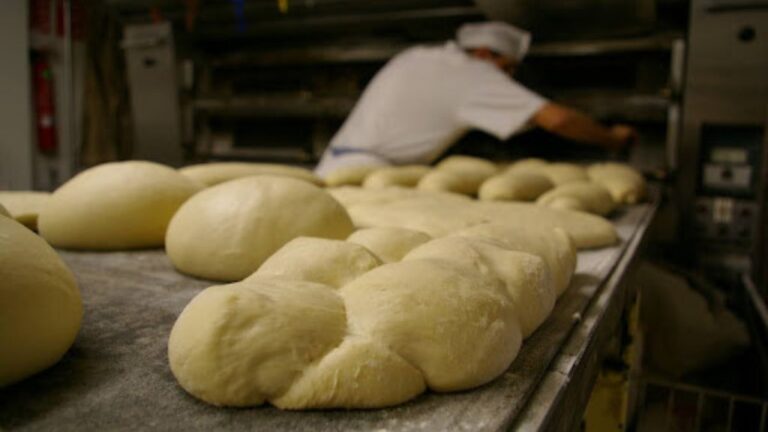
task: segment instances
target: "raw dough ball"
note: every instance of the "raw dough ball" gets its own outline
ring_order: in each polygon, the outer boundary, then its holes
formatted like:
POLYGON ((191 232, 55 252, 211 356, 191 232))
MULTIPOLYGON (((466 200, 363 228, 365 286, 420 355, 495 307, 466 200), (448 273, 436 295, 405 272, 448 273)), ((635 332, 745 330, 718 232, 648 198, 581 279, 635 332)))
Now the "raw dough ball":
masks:
POLYGON ((318 362, 307 367, 285 394, 271 401, 277 406, 284 409, 337 408, 379 408, 399 404, 413 398, 424 391, 426 386, 421 372, 384 345, 360 336, 348 335, 340 346, 333 350, 318 362))
POLYGON ((518 353, 521 342, 520 328, 502 283, 498 278, 483 274, 471 268, 440 260, 413 260, 383 265, 358 278, 339 290, 344 300, 352 333, 368 335, 371 339, 386 345, 412 365, 421 370, 430 389, 437 391, 453 391, 467 389, 481 385, 497 377, 507 369, 518 353))
POLYGON ((342 286, 359 276, 381 264, 378 258, 363 246, 345 241, 306 237, 299 237, 289 242, 266 260, 250 278, 268 276, 282 277, 288 279, 295 279, 325 284, 337 288, 342 286))
POLYGON ((485 223, 457 232, 455 235, 482 238, 500 243, 507 249, 530 253, 541 257, 548 265, 557 295, 561 295, 569 285, 577 263, 577 251, 570 236, 563 229, 531 224, 485 223))
POLYGON ((454 236, 434 240, 411 251, 403 260, 424 259, 432 258, 453 262, 463 266, 469 266, 482 273, 492 274, 503 281, 514 309, 514 315, 518 318, 523 337, 526 338, 544 322, 552 310, 556 299, 556 294, 549 266, 538 256, 528 253, 505 249, 501 243, 479 238, 454 236))
POLYGON ((208 279, 229 281, 240 280, 250 275, 271 255, 292 239, 303 236, 337 239, 345 239, 353 230, 351 220, 342 206, 323 190, 307 182, 285 177, 263 175, 230 181, 204 190, 185 203, 173 218, 168 228, 166 239, 166 251, 177 269, 194 276, 208 279))
POLYGON ((601 185, 608 189, 612 197, 617 203, 626 204, 634 204, 639 202, 644 199, 646 192, 646 181, 640 172, 628 165, 617 163, 598 163, 590 166, 587 171, 589 177, 592 181, 601 185))
POLYGON ((607 189, 598 184, 586 182, 577 182, 560 185, 539 197, 537 204, 555 208, 589 212, 603 216, 611 212, 616 208, 616 204, 607 189))
POLYGON ((540 173, 543 167, 547 166, 549 163, 545 160, 537 158, 526 158, 515 161, 512 165, 507 168, 507 172, 526 172, 524 171, 540 173))
POLYGON ((48 202, 51 194, 47 192, 23 191, 5 191, 0 193, 0 202, 12 216, 12 217, 32 230, 37 230, 37 220, 40 212, 48 202))
POLYGON ((394 186, 409 187, 414 187, 424 175, 425 175, 432 169, 428 166, 418 165, 408 165, 404 166, 395 166, 379 168, 368 175, 363 183, 363 187, 374 189, 386 188, 394 186))
POLYGON ((467 156, 456 155, 448 157, 436 165, 436 169, 443 171, 447 171, 461 173, 467 173, 475 177, 483 177, 487 178, 496 174, 498 170, 497 166, 494 163, 484 159, 467 156))
POLYGON ((549 177, 552 182, 557 186, 572 182, 587 181, 589 180, 585 168, 579 165, 568 163, 553 163, 543 167, 543 174, 549 177))
POLYGON ((219 162, 194 165, 189 166, 179 169, 180 173, 207 186, 213 186, 231 180, 248 176, 261 175, 284 176, 302 180, 321 186, 323 185, 323 181, 308 170, 303 168, 287 165, 263 163, 229 162, 219 162))
POLYGON ((80 327, 83 310, 79 291, 74 276, 51 247, 31 231, 10 218, 0 216, 0 278, 3 282, 0 286, 0 353, 0 387, 16 382, 45 369, 57 362, 72 344, 80 327))
POLYGON ((103 164, 82 172, 57 189, 39 215, 38 228, 42 237, 56 247, 79 249, 112 250, 155 247, 162 246, 169 221, 180 206, 201 188, 199 184, 179 174, 176 170, 156 163, 141 161, 129 161, 103 164))
POLYGON ((5 207, 4 208, 2 204, 0 204, 0 216, 4 216, 9 218, 13 218, 12 217, 5 207))
POLYGON ((405 228, 389 227, 378 227, 358 230, 348 237, 347 241, 361 245, 365 247, 376 255, 385 263, 400 261, 409 251, 418 246, 431 240, 431 237, 424 233, 419 231, 410 230, 405 228))
POLYGON ((493 201, 530 201, 534 200, 547 191, 553 188, 554 184, 545 175, 524 171, 516 172, 507 172, 490 178, 483 183, 479 189, 478 198, 482 200, 493 201))
POLYGON ((343 300, 329 287, 309 282, 271 278, 253 278, 238 283, 208 288, 196 296, 185 308, 174 325, 168 342, 168 354, 171 370, 182 387, 196 397, 214 405, 247 406, 263 404, 265 400, 283 394, 302 371, 342 342, 347 330, 343 300))
POLYGON ((419 185, 419 189, 440 191, 441 190, 471 195, 477 195, 479 187, 484 181, 497 173, 498 169, 496 165, 488 160, 466 156, 451 156, 437 164, 435 170, 431 175, 434 178, 428 179, 425 177, 419 185))
POLYGON ((418 190, 438 192, 450 192, 468 195, 473 195, 477 193, 478 185, 476 180, 456 172, 433 170, 422 177, 417 186, 418 190))
POLYGON ((335 187, 347 185, 360 186, 368 175, 381 167, 376 165, 369 165, 367 166, 353 166, 341 167, 333 171, 325 177, 325 184, 329 187, 335 187))

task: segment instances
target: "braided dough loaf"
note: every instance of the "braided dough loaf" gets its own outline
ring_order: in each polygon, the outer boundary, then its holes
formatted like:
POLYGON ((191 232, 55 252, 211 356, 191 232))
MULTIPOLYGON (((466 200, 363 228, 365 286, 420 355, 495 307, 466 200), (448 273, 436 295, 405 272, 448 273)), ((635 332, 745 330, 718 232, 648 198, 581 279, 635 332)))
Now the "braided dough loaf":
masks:
POLYGON ((261 175, 284 176, 306 181, 321 186, 324 184, 322 180, 307 169, 293 166, 279 164, 259 163, 237 162, 218 162, 216 163, 209 163, 192 165, 179 169, 180 173, 190 178, 207 186, 213 186, 231 180, 248 176, 261 175))
POLYGON ((349 216, 342 206, 323 190, 307 182, 287 177, 262 175, 234 180, 203 190, 184 204, 169 223, 166 239, 166 250, 171 260, 178 270, 191 275, 212 280, 233 281, 240 280, 251 274, 271 255, 292 239, 302 236, 312 236, 334 239, 345 239, 354 229, 349 216))
POLYGON ((102 164, 82 172, 56 190, 42 209, 38 218, 38 228, 41 236, 55 247, 78 249, 114 250, 157 247, 163 245, 167 227, 173 215, 186 200, 202 188, 200 184, 178 173, 175 169, 151 162, 135 161, 102 164))
POLYGON ((453 236, 429 241, 411 250, 403 260, 380 265, 367 250, 354 243, 308 238, 295 239, 267 260, 262 268, 242 282, 208 288, 195 297, 180 315, 169 337, 169 360, 172 371, 183 388, 195 396, 214 405, 247 406, 268 402, 285 409, 338 408, 376 408, 405 402, 428 389, 441 392, 466 390, 483 384, 504 373, 519 352, 523 337, 531 334, 551 312, 560 284, 568 284, 576 254, 565 233, 485 224, 453 236))

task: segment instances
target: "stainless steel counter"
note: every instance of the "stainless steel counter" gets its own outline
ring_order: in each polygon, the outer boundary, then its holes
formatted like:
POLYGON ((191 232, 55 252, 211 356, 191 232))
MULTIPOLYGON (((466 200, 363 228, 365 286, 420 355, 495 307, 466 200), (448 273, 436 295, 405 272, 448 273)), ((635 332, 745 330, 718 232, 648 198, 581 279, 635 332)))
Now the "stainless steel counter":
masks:
POLYGON ((656 211, 656 204, 643 204, 626 209, 612 217, 623 241, 615 247, 580 252, 577 273, 568 290, 559 300, 550 318, 526 341, 517 359, 503 376, 475 390, 450 394, 427 393, 408 403, 389 409, 358 411, 339 410, 296 412, 283 411, 267 406, 245 409, 216 408, 198 401, 184 392, 176 383, 168 367, 166 355, 167 337, 177 316, 191 298, 212 283, 179 275, 161 250, 110 253, 60 252, 78 278, 85 306, 84 324, 75 344, 57 365, 27 380, 0 391, 0 429, 19 430, 217 430, 319 430, 330 431, 353 430, 403 431, 535 429, 560 429, 578 423, 598 368, 600 355, 619 320, 627 294, 622 280, 656 211))

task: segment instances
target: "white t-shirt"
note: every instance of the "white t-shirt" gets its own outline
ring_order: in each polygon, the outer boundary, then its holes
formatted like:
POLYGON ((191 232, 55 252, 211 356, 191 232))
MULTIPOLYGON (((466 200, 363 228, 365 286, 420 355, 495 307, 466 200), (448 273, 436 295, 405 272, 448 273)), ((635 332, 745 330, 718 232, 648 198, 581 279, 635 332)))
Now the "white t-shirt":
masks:
POLYGON ((332 140, 316 170, 321 177, 342 166, 357 165, 366 159, 369 164, 426 164, 431 162, 471 129, 479 129, 504 140, 525 127, 532 116, 546 103, 545 99, 520 85, 489 62, 471 57, 454 43, 450 42, 442 46, 433 47, 419 46, 407 50, 396 56, 373 78, 342 127, 332 140))

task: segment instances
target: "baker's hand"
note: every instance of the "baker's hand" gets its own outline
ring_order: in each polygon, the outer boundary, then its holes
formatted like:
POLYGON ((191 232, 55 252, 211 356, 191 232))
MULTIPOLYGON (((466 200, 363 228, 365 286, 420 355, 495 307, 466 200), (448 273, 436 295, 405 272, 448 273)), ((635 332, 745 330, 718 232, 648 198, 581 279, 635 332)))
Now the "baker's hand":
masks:
POLYGON ((618 124, 610 127, 610 133, 613 138, 614 143, 609 148, 609 150, 616 151, 620 151, 633 145, 636 144, 638 137, 638 133, 633 127, 622 124, 618 124))

